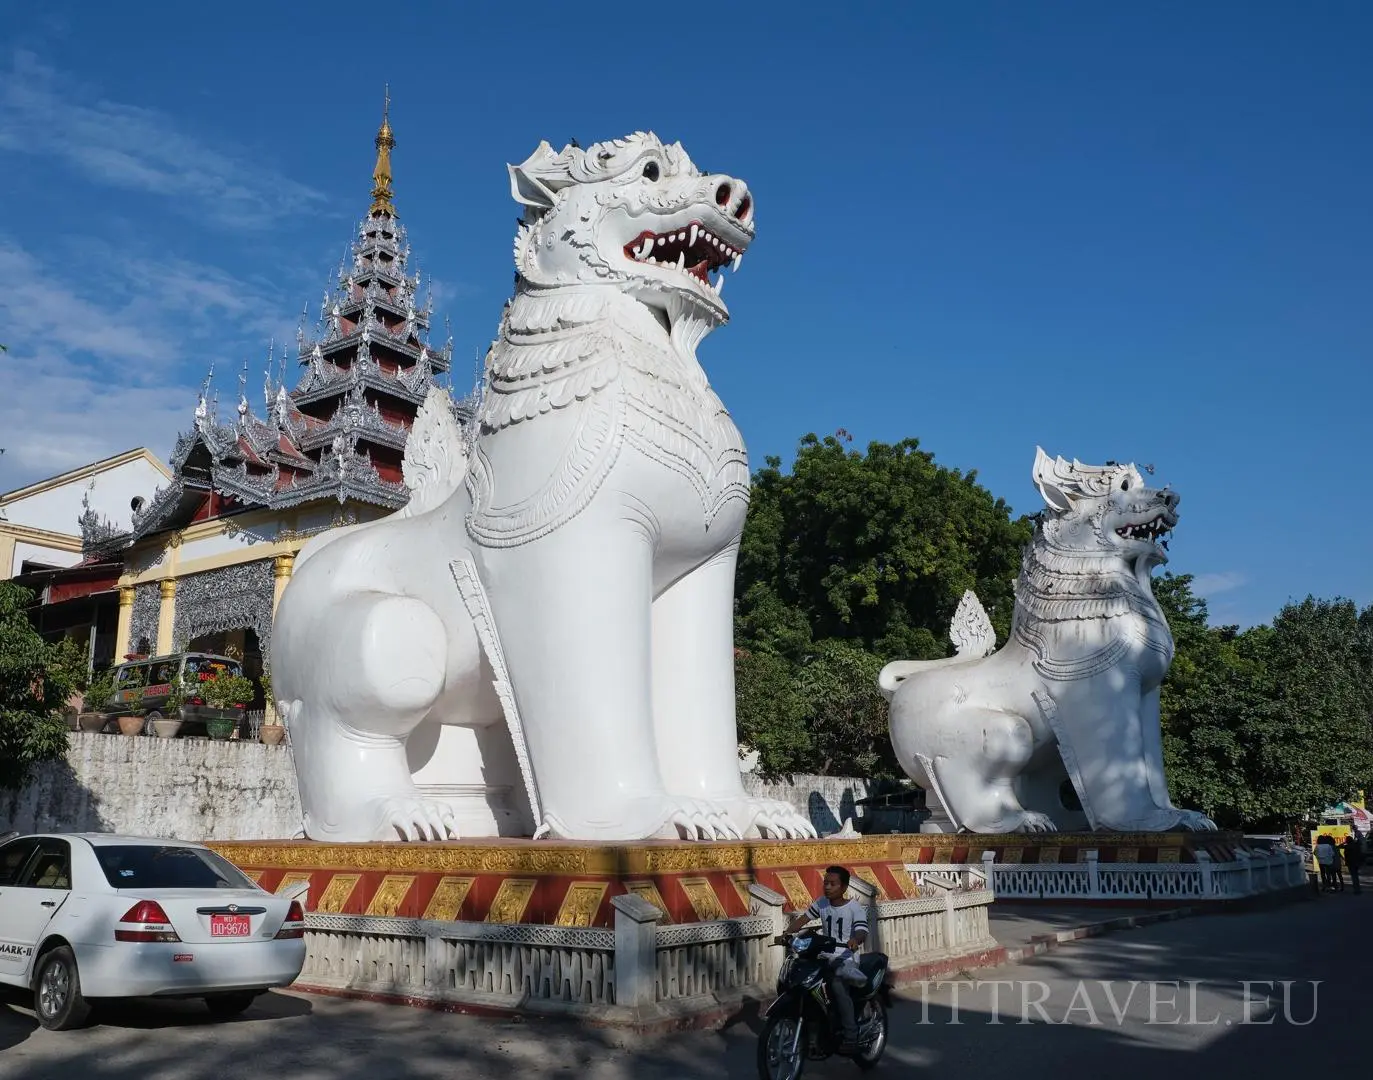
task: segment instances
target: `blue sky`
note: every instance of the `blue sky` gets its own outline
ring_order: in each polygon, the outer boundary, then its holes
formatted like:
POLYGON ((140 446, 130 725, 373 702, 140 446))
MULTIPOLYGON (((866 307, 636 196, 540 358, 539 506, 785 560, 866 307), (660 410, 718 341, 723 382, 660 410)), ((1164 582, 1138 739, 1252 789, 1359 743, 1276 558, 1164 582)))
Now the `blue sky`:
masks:
POLYGON ((291 339, 302 307, 312 316, 366 203, 383 83, 392 85, 397 205, 455 336, 460 387, 493 334, 511 283, 514 218, 505 170, 546 138, 558 148, 646 129, 682 143, 702 167, 743 177, 756 194, 759 238, 728 289, 734 321, 705 342, 700 357, 746 436, 755 465, 771 453, 790 461, 799 436, 847 429, 858 446, 915 435, 940 463, 968 470, 1021 513, 1038 509, 1029 474, 1036 443, 1070 458, 1148 462, 1184 496, 1170 569, 1197 575, 1216 622, 1257 623, 1309 593, 1373 603, 1373 486, 1365 481, 1372 332, 1373 7, 1365 3, 911 3, 746 5, 237 3, 233 5, 0 3, 0 196, 6 211, 0 266, 0 491, 141 443, 166 457, 212 360, 224 404, 232 406, 242 361, 250 361, 249 393, 258 402, 269 341, 291 339))

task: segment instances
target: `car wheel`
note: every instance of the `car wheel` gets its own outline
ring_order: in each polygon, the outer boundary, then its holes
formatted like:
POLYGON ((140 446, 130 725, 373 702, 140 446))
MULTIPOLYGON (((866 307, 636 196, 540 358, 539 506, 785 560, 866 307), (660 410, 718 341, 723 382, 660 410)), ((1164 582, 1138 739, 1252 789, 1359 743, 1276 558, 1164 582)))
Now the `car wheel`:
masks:
POLYGON ((240 1015, 249 1008, 258 995, 256 991, 248 991, 208 996, 204 999, 212 1016, 219 1019, 227 1019, 240 1015))
POLYGON ((82 995, 78 970, 74 954, 69 947, 61 946, 45 954, 40 958, 34 982, 34 1010, 40 1025, 48 1030, 68 1030, 82 1027, 89 1018, 91 1007, 82 995))

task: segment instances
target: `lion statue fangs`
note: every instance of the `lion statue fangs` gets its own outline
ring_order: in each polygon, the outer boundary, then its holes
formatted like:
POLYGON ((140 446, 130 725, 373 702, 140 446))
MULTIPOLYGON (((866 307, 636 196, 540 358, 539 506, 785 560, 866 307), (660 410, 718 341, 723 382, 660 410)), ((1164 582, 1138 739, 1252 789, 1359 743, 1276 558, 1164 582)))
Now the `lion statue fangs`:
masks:
POLYGON ((951 632, 957 655, 940 661, 894 661, 880 672, 879 687, 889 703, 889 728, 896 754, 906 772, 939 801, 955 831, 998 833, 1056 831, 1062 826, 1117 831, 1211 830, 1217 827, 1206 815, 1173 806, 1164 776, 1158 690, 1172 660, 1174 641, 1149 584, 1152 567, 1167 561, 1165 534, 1177 524, 1177 493, 1148 487, 1134 465, 1090 466, 1049 457, 1038 447, 1031 477, 1047 504, 1023 557, 1009 641, 997 652, 990 622, 971 590, 963 595, 951 632), (1069 784, 1081 810, 1063 799, 1069 784))
POLYGON ((744 442, 695 358, 698 342, 729 318, 719 290, 725 267, 737 268, 755 232, 753 196, 737 177, 700 173, 680 146, 638 134, 556 154, 546 142, 510 173, 512 197, 525 209, 515 245, 517 283, 488 356, 475 434, 467 439, 431 394, 407 445, 404 476, 413 493, 408 508, 382 520, 324 535, 304 549, 278 608, 271 659, 279 708, 289 718, 307 837, 332 841, 437 840, 463 835, 529 835, 606 842, 659 838, 815 837, 816 829, 794 806, 745 794, 737 765, 732 628, 734 569, 750 487, 744 442), (496 805, 502 788, 524 798, 514 809, 496 805))

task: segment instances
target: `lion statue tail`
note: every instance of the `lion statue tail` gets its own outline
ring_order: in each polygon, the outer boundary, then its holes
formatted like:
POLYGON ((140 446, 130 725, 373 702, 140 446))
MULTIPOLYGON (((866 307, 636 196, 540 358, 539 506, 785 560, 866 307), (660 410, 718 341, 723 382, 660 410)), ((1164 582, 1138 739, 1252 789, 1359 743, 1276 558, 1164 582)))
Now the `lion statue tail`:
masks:
POLYGON ((956 650, 953 657, 924 661, 894 661, 883 668, 878 677, 878 686, 885 699, 890 702, 896 690, 905 680, 918 673, 969 662, 989 655, 995 648, 995 631, 985 610, 972 590, 966 590, 957 608, 950 627, 950 638, 956 650))

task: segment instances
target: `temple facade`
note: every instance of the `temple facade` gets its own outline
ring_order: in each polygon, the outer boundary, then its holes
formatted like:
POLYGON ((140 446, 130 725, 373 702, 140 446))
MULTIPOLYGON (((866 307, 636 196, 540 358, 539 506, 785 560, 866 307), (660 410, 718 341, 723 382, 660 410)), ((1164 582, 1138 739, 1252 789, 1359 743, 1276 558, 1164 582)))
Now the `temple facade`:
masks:
MULTIPOLYGON (((435 350, 428 341, 432 302, 419 302, 420 274, 411 272, 409 244, 393 203, 391 167, 392 135, 388 107, 376 140, 371 209, 358 227, 349 257, 327 295, 315 335, 297 332, 298 381, 287 389, 284 357, 269 356, 262 417, 252 411, 242 375, 234 416, 222 422, 208 376, 190 430, 180 435, 170 459, 171 478, 133 513, 131 528, 119 529, 93 514, 82 521, 85 558, 97 562, 122 561, 114 660, 192 649, 241 657, 246 675, 259 674, 268 658, 275 607, 292 573, 296 552, 312 536, 329 529, 388 515, 408 502, 401 466, 410 426, 428 391, 450 368, 452 339, 435 350)), ((460 426, 469 422, 474 406, 468 400, 454 405, 460 426)))

